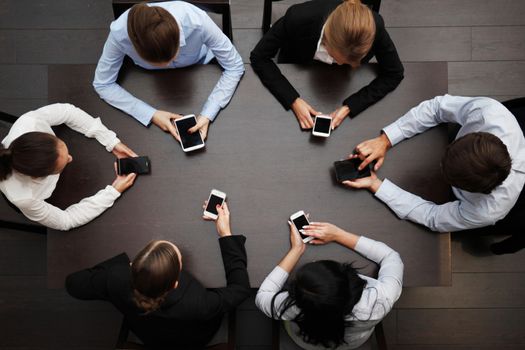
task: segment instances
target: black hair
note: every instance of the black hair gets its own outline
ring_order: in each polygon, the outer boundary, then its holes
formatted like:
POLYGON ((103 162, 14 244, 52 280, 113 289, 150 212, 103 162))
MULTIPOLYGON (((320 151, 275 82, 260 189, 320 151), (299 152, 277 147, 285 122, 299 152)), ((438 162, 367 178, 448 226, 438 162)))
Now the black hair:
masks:
MULTIPOLYGON (((281 318, 285 312, 293 306, 297 306, 301 310, 293 321, 299 326, 300 334, 305 342, 316 345, 320 344, 325 347, 330 348, 336 347, 344 343, 345 328, 351 327, 351 323, 347 322, 346 318, 350 315, 356 303, 360 300, 366 281, 359 277, 355 268, 350 264, 344 264, 328 260, 307 263, 299 269, 291 280, 287 288, 289 295, 280 309, 278 317, 281 318)), ((272 316, 273 318, 275 300, 278 293, 272 298, 272 316)))
POLYGON ((56 169, 56 163, 58 156, 57 144, 59 139, 53 135, 42 132, 29 132, 20 136, 13 141, 7 149, 0 143, 0 181, 6 179, 11 173, 13 169, 25 175, 33 177, 42 177, 50 175, 54 173, 56 169))

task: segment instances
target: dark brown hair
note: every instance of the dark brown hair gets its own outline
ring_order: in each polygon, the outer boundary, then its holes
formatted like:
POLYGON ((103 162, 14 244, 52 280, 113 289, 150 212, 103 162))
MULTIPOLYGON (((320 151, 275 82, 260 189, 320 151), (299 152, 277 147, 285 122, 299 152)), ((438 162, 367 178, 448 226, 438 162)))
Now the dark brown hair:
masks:
POLYGON ((29 132, 20 136, 13 141, 7 149, 0 143, 0 180, 5 180, 11 173, 13 169, 25 175, 33 177, 44 177, 53 174, 56 170, 56 164, 58 157, 57 145, 59 139, 55 136, 47 133, 39 132, 29 132))
POLYGON ((452 186, 471 192, 488 194, 505 180, 510 173, 512 161, 505 144, 497 137, 489 133, 483 132, 475 132, 466 135, 457 139, 448 146, 442 160, 442 168, 445 179, 452 186))
POLYGON ((131 278, 133 290, 133 297, 136 305, 147 313, 157 310, 163 302, 168 292, 173 289, 175 284, 179 278, 181 267, 177 252, 173 245, 166 241, 152 241, 143 249, 138 254, 133 261, 131 267, 131 278))
POLYGON ((169 62, 176 54, 179 48, 179 28, 175 19, 168 11, 161 7, 155 6, 149 6, 144 3, 140 3, 133 6, 129 11, 127 25, 128 34, 135 49, 142 58, 149 62, 156 63, 160 63, 169 62))
POLYGON ((323 45, 335 50, 345 57, 348 62, 359 65, 361 60, 370 50, 374 41, 376 28, 374 18, 372 12, 368 6, 362 4, 360 0, 347 0, 342 3, 331 13, 326 21, 323 36, 323 45))

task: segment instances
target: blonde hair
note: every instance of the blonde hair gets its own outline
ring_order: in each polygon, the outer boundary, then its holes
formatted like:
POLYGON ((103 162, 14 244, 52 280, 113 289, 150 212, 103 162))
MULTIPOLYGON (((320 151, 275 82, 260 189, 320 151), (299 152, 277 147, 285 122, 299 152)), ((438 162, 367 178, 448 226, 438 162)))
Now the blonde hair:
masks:
POLYGON ((325 24, 323 39, 322 44, 338 52, 349 62, 355 63, 358 66, 361 60, 370 50, 374 41, 376 28, 374 18, 372 12, 368 6, 362 4, 360 0, 346 0, 336 8, 329 16, 325 24))

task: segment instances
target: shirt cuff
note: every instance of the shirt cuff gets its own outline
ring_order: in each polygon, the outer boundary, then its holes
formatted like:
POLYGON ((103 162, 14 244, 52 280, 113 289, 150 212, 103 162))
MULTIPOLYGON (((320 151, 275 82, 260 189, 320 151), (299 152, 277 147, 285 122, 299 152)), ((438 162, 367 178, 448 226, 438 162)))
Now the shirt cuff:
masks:
POLYGON ((397 122, 395 122, 391 124, 382 129, 382 130, 386 135, 390 141, 391 145, 393 146, 405 139, 404 135, 403 135, 402 131, 397 122))
POLYGON ((108 152, 112 152, 112 151, 117 144, 121 142, 121 140, 117 137, 116 136, 113 140, 106 145, 106 149, 108 152))
POLYGON ((212 101, 208 100, 203 107, 201 113, 201 115, 209 119, 210 121, 214 121, 221 108, 220 105, 212 101))
POLYGON ((121 193, 115 189, 112 185, 107 185, 105 189, 113 198, 115 200, 121 196, 121 193))
POLYGON ((141 101, 139 101, 134 107, 131 113, 130 114, 137 120, 142 124, 145 126, 149 126, 153 117, 153 116, 156 111, 156 109, 145 103, 141 101))
POLYGON ((361 236, 358 241, 354 249, 357 252, 361 254, 366 256, 373 248, 375 241, 366 237, 362 236, 361 236))
POLYGON ((399 197, 399 187, 398 187, 387 179, 385 178, 382 183, 378 190, 376 191, 375 196, 382 201, 387 204, 399 197))

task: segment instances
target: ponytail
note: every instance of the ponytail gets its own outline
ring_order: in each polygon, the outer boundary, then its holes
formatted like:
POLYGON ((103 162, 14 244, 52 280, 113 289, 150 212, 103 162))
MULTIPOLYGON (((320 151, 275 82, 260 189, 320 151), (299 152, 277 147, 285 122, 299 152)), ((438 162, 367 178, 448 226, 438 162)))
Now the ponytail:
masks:
POLYGON ((4 180, 11 174, 12 170, 12 153, 11 149, 7 148, 7 150, 0 142, 0 181, 4 180))

